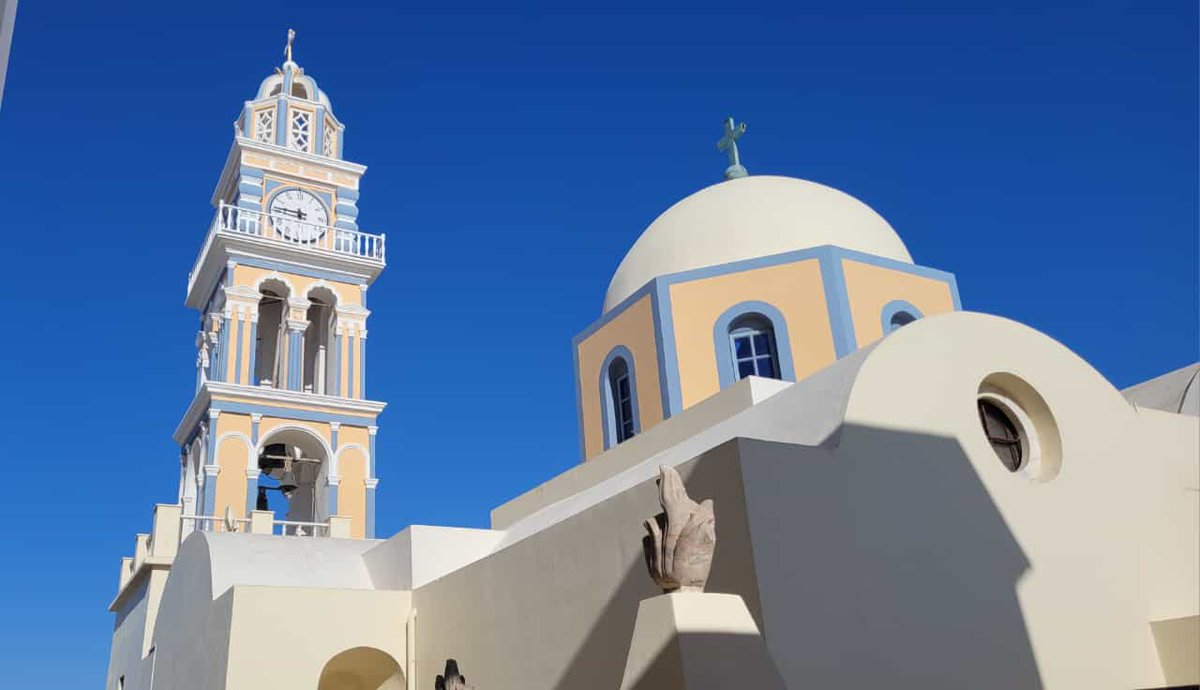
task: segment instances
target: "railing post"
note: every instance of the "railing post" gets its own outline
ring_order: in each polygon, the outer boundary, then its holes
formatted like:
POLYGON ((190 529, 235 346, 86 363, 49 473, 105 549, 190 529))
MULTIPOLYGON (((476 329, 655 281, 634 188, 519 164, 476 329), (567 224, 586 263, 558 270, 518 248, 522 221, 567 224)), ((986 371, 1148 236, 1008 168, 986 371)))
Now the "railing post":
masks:
POLYGON ((254 534, 265 534, 269 535, 273 533, 274 519, 274 511, 261 511, 255 510, 250 513, 249 533, 254 534))
POLYGON ((329 516, 328 523, 328 537, 333 538, 350 538, 351 534, 351 518, 348 516, 335 516, 329 516))
POLYGON ((175 557, 181 537, 181 524, 182 506, 175 504, 157 504, 155 507, 151 534, 150 555, 156 558, 171 559, 175 557))

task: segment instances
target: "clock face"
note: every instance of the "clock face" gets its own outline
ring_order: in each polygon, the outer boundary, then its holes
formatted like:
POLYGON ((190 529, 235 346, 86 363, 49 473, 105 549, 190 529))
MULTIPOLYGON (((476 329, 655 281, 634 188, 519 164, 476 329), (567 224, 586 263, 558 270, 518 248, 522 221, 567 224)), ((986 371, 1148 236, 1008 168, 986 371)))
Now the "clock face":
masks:
POLYGON ((268 212, 271 217, 271 222, 276 231, 286 239, 301 243, 312 243, 324 236, 329 222, 328 211, 319 198, 312 193, 302 189, 292 188, 278 193, 271 200, 268 207, 268 212))

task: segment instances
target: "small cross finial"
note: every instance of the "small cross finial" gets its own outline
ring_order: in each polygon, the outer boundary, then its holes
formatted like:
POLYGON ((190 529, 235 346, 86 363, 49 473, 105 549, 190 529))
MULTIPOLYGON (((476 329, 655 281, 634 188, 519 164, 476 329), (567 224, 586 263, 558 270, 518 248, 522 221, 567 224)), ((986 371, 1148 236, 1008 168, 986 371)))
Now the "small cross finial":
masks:
POLYGON ((296 35, 294 29, 288 28, 287 41, 285 52, 286 62, 293 62, 292 49, 293 51, 293 42, 296 35))
POLYGON ((748 175, 746 168, 741 165, 737 141, 746 131, 747 127, 744 122, 735 126, 734 118, 728 116, 724 123, 724 134, 716 145, 718 150, 728 152, 730 164, 726 169, 724 174, 727 180, 744 177, 748 175))

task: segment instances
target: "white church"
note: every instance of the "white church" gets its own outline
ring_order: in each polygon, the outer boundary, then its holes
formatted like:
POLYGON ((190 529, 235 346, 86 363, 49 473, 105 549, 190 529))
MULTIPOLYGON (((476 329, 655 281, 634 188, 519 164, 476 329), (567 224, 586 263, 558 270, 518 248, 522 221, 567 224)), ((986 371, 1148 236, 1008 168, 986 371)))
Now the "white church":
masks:
POLYGON ((647 227, 615 270, 600 315, 573 340, 581 463, 491 511, 490 530, 413 525, 392 536, 375 532, 376 505, 389 500, 377 474, 375 439, 384 403, 367 396, 368 291, 386 266, 386 237, 358 227, 359 183, 366 168, 343 157, 343 126, 324 90, 293 60, 290 37, 285 61, 243 105, 212 200, 215 212, 188 277, 186 304, 197 311, 195 390, 173 434, 179 449, 179 494, 158 505, 120 568, 107 690, 451 690, 462 686, 458 671, 478 690, 605 690, 714 688, 1161 688, 1200 685, 1200 364, 1121 391, 1065 346, 1019 322, 963 310, 952 272, 918 264, 887 220, 845 192, 803 179, 749 174, 737 155, 743 126, 728 119, 719 146, 729 157, 726 179, 674 203, 647 227), (658 480, 675 470, 694 500, 711 499, 716 535, 706 585, 664 594, 647 570, 643 521, 670 506, 658 480))

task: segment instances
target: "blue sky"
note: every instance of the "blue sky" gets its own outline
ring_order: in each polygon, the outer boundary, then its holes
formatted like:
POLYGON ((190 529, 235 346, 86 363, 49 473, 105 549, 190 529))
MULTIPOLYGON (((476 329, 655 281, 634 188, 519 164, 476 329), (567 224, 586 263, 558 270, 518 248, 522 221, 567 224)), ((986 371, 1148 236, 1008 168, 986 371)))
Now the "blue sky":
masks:
POLYGON ((389 269, 372 289, 368 394, 389 402, 379 434, 379 527, 387 535, 411 523, 484 526, 490 508, 571 466, 579 459, 569 340, 597 316, 611 272, 642 229, 675 200, 720 179, 725 161, 712 147, 727 114, 749 122, 742 159, 751 172, 806 177, 847 191, 873 206, 897 228, 917 262, 957 273, 964 308, 1005 315, 1045 331, 1082 355, 1122 387, 1198 359, 1197 8, 1191 1, 1049 5, 1045 3, 903 3, 815 3, 687 5, 648 12, 606 3, 604 13, 565 13, 538 6, 457 6, 455 15, 414 13, 403 3, 25 2, 20 5, 0 123, 0 175, 10 336, 0 340, 10 391, 0 402, 9 502, 2 537, 0 667, 12 687, 99 687, 105 672, 119 557, 132 552, 134 532, 148 530, 152 505, 177 496, 177 451, 169 438, 192 393, 196 316, 183 307, 185 279, 212 214, 208 201, 226 155, 239 106, 281 59, 285 29, 297 28, 296 59, 326 90, 346 128, 346 156, 369 166, 362 190, 360 226, 389 236, 389 269))

